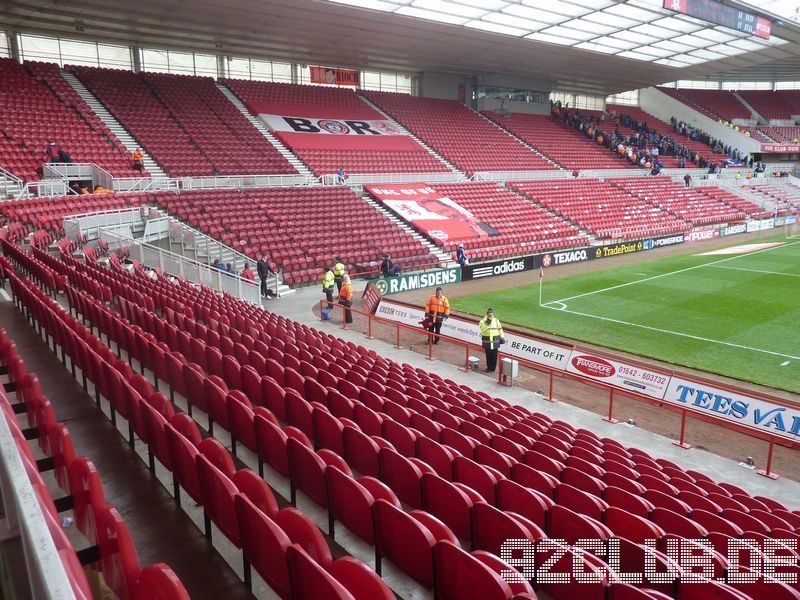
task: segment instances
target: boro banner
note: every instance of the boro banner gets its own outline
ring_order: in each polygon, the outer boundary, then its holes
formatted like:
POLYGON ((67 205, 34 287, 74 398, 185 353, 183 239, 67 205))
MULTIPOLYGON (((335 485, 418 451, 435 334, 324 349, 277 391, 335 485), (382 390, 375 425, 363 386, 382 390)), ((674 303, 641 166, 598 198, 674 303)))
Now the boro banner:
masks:
POLYGON ((318 84, 360 86, 360 72, 354 70, 338 69, 319 66, 309 66, 311 83, 318 84))
POLYGON ((364 188, 375 198, 384 204, 401 218, 408 222, 429 237, 440 242, 491 238, 502 234, 489 225, 480 221, 469 211, 456 202, 424 183, 410 183, 406 184, 368 185, 364 188))
MULTIPOLYGON (((562 370, 566 369, 567 359, 571 351, 570 347, 559 345, 516 333, 506 332, 505 337, 507 343, 499 348, 502 353, 510 356, 562 370)), ((377 311, 376 315, 385 319, 413 326, 417 326, 426 317, 423 308, 382 299, 377 311)), ((479 346, 481 345, 481 337, 477 319, 470 321, 456 316, 452 316, 444 321, 441 330, 442 334, 479 346)))
POLYGON ((800 409, 780 405, 766 400, 719 388, 705 382, 699 382, 673 375, 663 399, 669 403, 683 408, 765 433, 796 441, 800 435, 800 409))
POLYGON ((670 375, 638 365, 624 363, 614 359, 592 355, 576 349, 572 353, 569 359, 566 370, 618 388, 627 390, 658 399, 663 398, 670 380, 670 375))
POLYGON ((306 134, 344 135, 397 136, 405 135, 388 120, 374 119, 365 120, 349 119, 322 118, 278 115, 271 114, 260 114, 259 118, 266 124, 269 129, 275 132, 282 132, 306 134))

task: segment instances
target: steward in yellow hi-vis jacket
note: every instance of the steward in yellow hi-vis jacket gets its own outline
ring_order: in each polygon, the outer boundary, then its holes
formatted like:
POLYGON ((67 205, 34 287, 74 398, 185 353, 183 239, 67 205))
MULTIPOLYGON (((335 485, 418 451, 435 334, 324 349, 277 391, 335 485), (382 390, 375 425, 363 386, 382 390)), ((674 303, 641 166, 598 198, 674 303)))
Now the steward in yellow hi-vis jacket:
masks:
POLYGON ((426 305, 426 317, 430 319, 429 331, 436 334, 433 339, 433 344, 439 344, 439 336, 442 324, 445 319, 449 318, 450 312, 450 307, 448 299, 444 296, 442 288, 438 287, 433 295, 429 299, 426 305))
POLYGON ((502 326, 499 320, 494 317, 492 308, 488 308, 486 315, 479 323, 482 339, 482 344, 485 350, 487 365, 486 372, 494 372, 496 368, 499 346, 505 342, 502 326))
POLYGON ((322 290, 326 297, 328 304, 328 308, 331 309, 333 308, 333 292, 335 280, 334 275, 330 267, 326 267, 322 282, 322 290))
POLYGON ((335 264, 333 268, 333 272, 334 278, 337 288, 337 292, 340 292, 342 286, 343 278, 345 271, 345 267, 338 255, 335 259, 335 264))

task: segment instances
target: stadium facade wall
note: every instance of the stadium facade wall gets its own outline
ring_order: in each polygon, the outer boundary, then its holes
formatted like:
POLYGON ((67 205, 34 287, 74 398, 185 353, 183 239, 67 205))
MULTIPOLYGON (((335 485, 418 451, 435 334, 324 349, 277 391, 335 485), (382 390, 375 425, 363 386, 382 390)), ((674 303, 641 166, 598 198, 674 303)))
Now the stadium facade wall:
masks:
POLYGON ((419 85, 420 95, 424 97, 454 100, 459 100, 459 86, 464 86, 464 97, 469 105, 472 95, 472 91, 471 78, 461 75, 433 72, 426 71, 421 74, 419 81, 419 85))
POLYGON ((502 109, 515 113, 531 114, 546 115, 550 114, 550 104, 530 103, 518 101, 503 100, 495 98, 482 98, 477 100, 476 106, 476 110, 481 111, 487 110, 488 111, 498 112, 502 109))
POLYGON ((754 140, 741 134, 705 115, 685 104, 665 94, 654 87, 650 87, 639 90, 639 100, 641 109, 668 123, 672 116, 706 132, 739 150, 745 153, 760 153, 761 144, 754 140))

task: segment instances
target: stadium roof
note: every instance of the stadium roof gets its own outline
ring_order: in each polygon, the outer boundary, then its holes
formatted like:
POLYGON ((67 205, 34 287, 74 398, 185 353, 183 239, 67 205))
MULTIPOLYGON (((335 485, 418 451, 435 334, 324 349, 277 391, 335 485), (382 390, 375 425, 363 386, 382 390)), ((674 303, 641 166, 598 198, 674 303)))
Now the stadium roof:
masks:
POLYGON ((476 0, 228 0, 224 4, 207 0, 141 0, 129 3, 106 0, 21 1, 9 0, 0 4, 0 27, 23 32, 86 38, 101 41, 267 58, 335 66, 412 72, 432 70, 476 75, 499 74, 530 77, 553 89, 564 89, 604 95, 679 79, 702 79, 752 81, 797 80, 800 72, 800 28, 792 22, 774 23, 769 41, 661 8, 662 0, 476 0))

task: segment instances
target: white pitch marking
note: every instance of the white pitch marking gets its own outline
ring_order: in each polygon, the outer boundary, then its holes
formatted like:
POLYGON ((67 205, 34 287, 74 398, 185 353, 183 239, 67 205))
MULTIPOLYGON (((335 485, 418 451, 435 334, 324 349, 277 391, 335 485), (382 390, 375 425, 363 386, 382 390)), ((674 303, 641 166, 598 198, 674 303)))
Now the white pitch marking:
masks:
POLYGON ((720 266, 716 266, 715 268, 730 270, 742 271, 773 275, 796 277, 800 278, 800 274, 781 272, 769 271, 763 270, 734 267, 720 266))
POLYGON ((774 246, 755 251, 750 253, 733 256, 703 264, 685 268, 670 272, 654 276, 593 291, 544 303, 543 306, 558 302, 564 302, 633 285, 653 280, 710 266, 738 259, 773 250, 777 248, 783 248, 800 243, 800 241, 796 241, 778 246, 774 246))
POLYGON ((554 310, 558 310, 572 314, 601 320, 643 329, 697 340, 712 343, 733 347, 796 360, 800 360, 800 356, 796 356, 752 347, 744 345, 707 338, 644 325, 629 322, 620 320, 566 309, 558 309, 545 306, 554 310))
POLYGON ((792 362, 790 361, 784 361, 784 362, 779 365, 782 366, 786 366, 790 364, 792 362))

